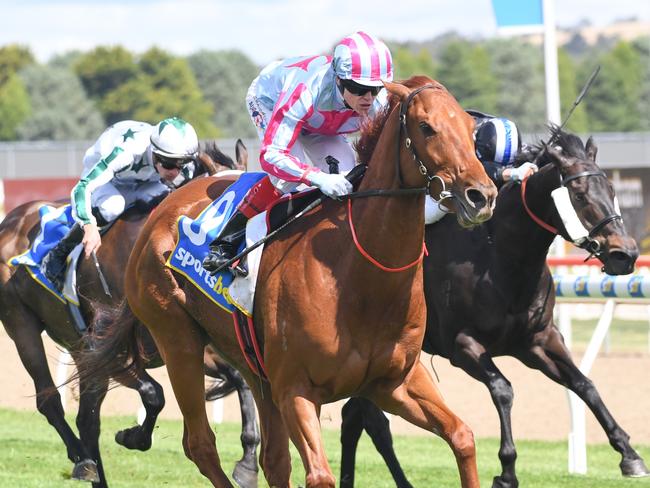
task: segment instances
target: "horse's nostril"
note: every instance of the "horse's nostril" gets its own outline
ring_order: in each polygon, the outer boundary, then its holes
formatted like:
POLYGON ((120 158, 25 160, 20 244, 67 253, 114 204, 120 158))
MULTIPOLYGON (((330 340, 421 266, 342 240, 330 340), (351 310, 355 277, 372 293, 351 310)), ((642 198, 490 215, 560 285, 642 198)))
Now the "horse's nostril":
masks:
POLYGON ((467 201, 471 203, 473 207, 479 210, 483 208, 487 205, 487 200, 482 192, 474 188, 466 189, 466 197, 467 201))

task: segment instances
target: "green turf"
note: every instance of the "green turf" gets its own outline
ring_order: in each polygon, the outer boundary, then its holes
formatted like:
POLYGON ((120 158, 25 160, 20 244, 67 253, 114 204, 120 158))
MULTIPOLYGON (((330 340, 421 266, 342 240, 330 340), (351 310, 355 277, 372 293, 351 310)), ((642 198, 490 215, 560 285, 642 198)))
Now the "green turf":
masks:
MULTIPOLYGON (((609 337, 610 353, 615 354, 621 353, 625 354, 632 353, 648 353, 648 336, 649 324, 647 320, 630 320, 614 319, 611 325, 609 337)), ((584 320, 572 319, 573 344, 572 348, 576 351, 584 351, 586 348, 597 323, 597 320, 584 320)))
MULTIPOLYGON (((69 480, 72 464, 67 460, 64 448, 55 432, 38 412, 22 412, 0 409, 0 488, 49 488, 62 487, 79 488, 91 485, 69 480)), ((181 445, 182 424, 177 421, 161 421, 156 429, 154 446, 147 452, 130 452, 113 443, 113 434, 119 429, 133 424, 133 418, 110 417, 103 420, 102 447, 106 472, 112 488, 175 487, 206 487, 210 485, 198 472, 194 465, 183 456, 181 445)), ((650 478, 631 480, 620 477, 618 468, 619 456, 606 445, 590 446, 588 452, 588 476, 571 476, 567 474, 567 453, 566 442, 543 442, 521 441, 517 443, 520 486, 528 488, 547 488, 569 487, 585 488, 650 487, 650 478)), ((395 440, 396 451, 410 480, 415 487, 459 487, 457 472, 450 450, 442 441, 434 437, 415 437, 397 436, 395 440)), ((388 470, 368 439, 363 436, 357 458, 357 487, 394 487, 388 470)), ((215 426, 222 463, 228 473, 241 454, 239 439, 239 426, 235 424, 222 424, 215 426)), ((492 439, 478 439, 477 444, 479 469, 482 485, 490 487, 492 478, 499 470, 497 455, 499 441, 492 439)), ((325 431, 324 437, 332 468, 338 477, 340 451, 337 431, 325 431)), ((297 486, 304 483, 304 474, 297 451, 292 447, 293 479, 297 486)), ((650 459, 650 446, 640 446, 640 454, 650 459)), ((261 481, 259 486, 264 487, 266 483, 261 481)))

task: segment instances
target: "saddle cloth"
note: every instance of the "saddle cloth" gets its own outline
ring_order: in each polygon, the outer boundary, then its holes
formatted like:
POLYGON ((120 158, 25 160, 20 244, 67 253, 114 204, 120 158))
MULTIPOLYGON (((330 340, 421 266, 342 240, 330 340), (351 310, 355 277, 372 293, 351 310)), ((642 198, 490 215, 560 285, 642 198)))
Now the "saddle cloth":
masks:
MULTIPOLYGON (((264 246, 261 245, 246 255, 248 275, 244 277, 238 276, 234 278, 228 269, 212 275, 203 268, 202 263, 209 250, 209 245, 216 237, 251 187, 267 174, 263 173, 242 173, 241 177, 230 186, 195 219, 183 216, 178 221, 178 243, 165 264, 170 268, 182 274, 211 300, 225 311, 232 312, 237 308, 248 317, 252 317, 256 282, 264 246)), ((245 241, 238 250, 239 253, 246 247, 250 247, 266 236, 268 232, 278 227, 290 217, 301 210, 321 194, 315 190, 311 189, 297 194, 286 194, 266 211, 251 218, 247 224, 245 241)))
POLYGON ((60 207, 55 207, 48 205, 43 205, 38 209, 40 220, 40 231, 29 249, 21 254, 13 257, 8 262, 12 266, 24 265, 32 277, 36 281, 59 300, 65 303, 69 302, 78 306, 78 297, 76 291, 76 266, 83 247, 80 243, 69 255, 65 283, 62 292, 58 291, 40 271, 41 262, 45 256, 68 232, 75 222, 71 214, 71 206, 68 204, 60 207))

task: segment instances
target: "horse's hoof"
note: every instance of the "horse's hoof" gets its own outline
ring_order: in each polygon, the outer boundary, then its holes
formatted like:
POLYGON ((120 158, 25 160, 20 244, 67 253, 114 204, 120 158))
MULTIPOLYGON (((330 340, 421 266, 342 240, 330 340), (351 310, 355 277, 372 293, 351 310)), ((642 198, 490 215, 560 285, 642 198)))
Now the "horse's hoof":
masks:
POLYGON ((518 488, 518 482, 517 478, 508 480, 501 476, 495 476, 493 480, 492 488, 518 488))
POLYGON ((96 463, 90 459, 86 459, 75 463, 71 476, 72 479, 82 481, 87 481, 95 483, 99 483, 100 481, 96 463))
POLYGON ((623 476, 636 478, 639 477, 645 477, 650 476, 650 472, 641 458, 636 459, 623 460, 619 465, 623 476))
POLYGON ((129 449, 135 450, 146 451, 151 447, 152 443, 151 437, 142 435, 142 431, 140 426, 134 427, 120 431, 115 434, 115 442, 129 449))
POLYGON ((258 471, 248 468, 240 463, 237 463, 235 468, 233 472, 233 478, 237 483, 240 488, 257 488, 258 484, 258 471))

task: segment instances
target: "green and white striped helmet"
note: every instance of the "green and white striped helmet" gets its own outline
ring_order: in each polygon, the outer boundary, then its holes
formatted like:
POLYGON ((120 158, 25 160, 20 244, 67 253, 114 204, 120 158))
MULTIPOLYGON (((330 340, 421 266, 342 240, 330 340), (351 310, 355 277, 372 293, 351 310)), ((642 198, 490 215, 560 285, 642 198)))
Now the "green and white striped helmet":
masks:
POLYGON ((157 124, 153 130, 150 139, 153 152, 162 156, 169 158, 179 159, 191 157, 197 154, 198 150, 198 137, 194 128, 189 123, 178 117, 173 117, 165 119, 157 124))

